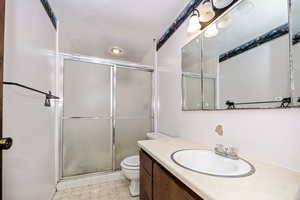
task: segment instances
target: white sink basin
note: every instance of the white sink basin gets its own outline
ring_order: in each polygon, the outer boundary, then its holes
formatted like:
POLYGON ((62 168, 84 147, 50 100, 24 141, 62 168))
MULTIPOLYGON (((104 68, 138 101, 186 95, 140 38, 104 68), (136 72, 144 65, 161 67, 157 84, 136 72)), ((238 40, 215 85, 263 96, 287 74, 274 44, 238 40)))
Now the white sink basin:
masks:
POLYGON ((211 151, 207 150, 181 150, 176 152, 171 155, 172 160, 177 164, 182 167, 193 171, 207 175, 222 177, 243 177, 252 175, 255 171, 255 168, 247 161, 242 159, 236 160, 231 159, 220 156, 211 151))

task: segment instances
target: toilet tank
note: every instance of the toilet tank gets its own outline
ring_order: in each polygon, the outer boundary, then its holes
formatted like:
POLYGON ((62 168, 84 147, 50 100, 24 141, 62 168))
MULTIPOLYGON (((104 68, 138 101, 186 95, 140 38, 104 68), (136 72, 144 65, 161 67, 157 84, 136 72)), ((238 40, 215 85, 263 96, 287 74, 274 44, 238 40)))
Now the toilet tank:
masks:
POLYGON ((162 138, 169 138, 171 137, 167 135, 162 133, 156 132, 157 133, 153 132, 149 132, 148 134, 147 132, 147 139, 152 140, 154 140, 162 138))

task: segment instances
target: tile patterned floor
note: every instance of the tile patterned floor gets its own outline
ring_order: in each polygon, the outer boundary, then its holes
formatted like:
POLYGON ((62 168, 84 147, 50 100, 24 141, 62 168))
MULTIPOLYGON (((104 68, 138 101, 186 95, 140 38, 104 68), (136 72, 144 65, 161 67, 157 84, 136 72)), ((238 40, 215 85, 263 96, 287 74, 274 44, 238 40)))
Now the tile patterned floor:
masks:
POLYGON ((129 191, 128 187, 129 183, 127 180, 117 180, 119 181, 114 181, 98 184, 79 187, 75 188, 67 189, 60 191, 57 192, 53 200, 139 200, 139 198, 137 197, 132 197, 129 195, 129 191))

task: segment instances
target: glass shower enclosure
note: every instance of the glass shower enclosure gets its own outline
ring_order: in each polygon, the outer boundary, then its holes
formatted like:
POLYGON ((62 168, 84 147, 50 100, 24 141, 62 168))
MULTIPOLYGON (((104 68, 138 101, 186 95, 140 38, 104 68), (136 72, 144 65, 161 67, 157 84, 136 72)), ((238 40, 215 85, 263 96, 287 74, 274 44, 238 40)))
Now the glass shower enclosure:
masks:
POLYGON ((120 163, 125 157, 138 154, 137 140, 146 139, 146 133, 153 131, 153 98, 152 91, 153 87, 152 75, 153 69, 142 66, 120 63, 98 59, 69 56, 64 56, 62 86, 63 104, 61 114, 60 149, 60 177, 63 179, 81 175, 112 172, 120 169, 120 163))

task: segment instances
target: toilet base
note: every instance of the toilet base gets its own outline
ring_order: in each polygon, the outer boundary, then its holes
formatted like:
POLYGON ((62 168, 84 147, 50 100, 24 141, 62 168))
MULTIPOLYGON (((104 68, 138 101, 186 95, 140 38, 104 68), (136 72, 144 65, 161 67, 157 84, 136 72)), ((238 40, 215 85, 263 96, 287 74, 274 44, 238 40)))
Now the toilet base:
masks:
POLYGON ((129 188, 130 194, 130 195, 134 197, 139 196, 140 190, 139 180, 131 180, 129 188))

